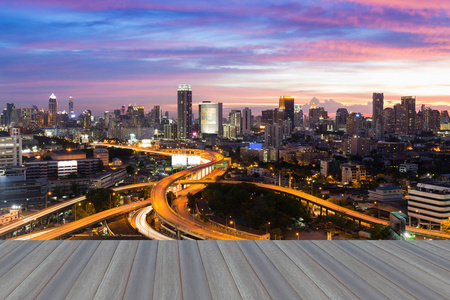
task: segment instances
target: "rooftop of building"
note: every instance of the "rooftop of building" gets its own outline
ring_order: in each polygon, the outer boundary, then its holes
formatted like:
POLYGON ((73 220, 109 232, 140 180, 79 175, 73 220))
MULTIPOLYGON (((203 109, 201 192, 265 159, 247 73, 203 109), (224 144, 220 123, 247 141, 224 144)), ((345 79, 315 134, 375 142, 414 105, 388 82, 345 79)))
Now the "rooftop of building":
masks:
POLYGON ((376 190, 384 190, 382 191, 391 190, 400 190, 403 188, 396 186, 385 186, 383 187, 377 187, 376 190))
POLYGON ((82 151, 74 150, 57 150, 59 151, 54 151, 49 154, 51 155, 61 156, 64 155, 86 155, 86 153, 82 151))

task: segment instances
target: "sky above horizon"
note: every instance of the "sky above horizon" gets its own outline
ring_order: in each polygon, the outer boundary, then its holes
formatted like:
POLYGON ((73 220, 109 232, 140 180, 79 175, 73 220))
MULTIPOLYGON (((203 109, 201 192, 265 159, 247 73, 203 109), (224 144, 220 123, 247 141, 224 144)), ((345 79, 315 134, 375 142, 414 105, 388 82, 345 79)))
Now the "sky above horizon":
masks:
POLYGON ((155 105, 161 105, 163 110, 175 112, 177 88, 179 84, 191 84, 193 92, 193 109, 197 109, 197 103, 206 100, 224 103, 224 110, 247 106, 256 112, 277 106, 279 95, 294 95, 296 104, 308 104, 314 96, 321 103, 337 103, 370 115, 371 111, 370 103, 373 91, 385 93, 386 106, 392 105, 404 95, 416 96, 418 105, 425 104, 438 109, 450 109, 450 0, 399 0, 239 1, 106 1, 78 0, 0 1, 0 107, 5 107, 7 102, 14 102, 17 108, 35 106, 46 109, 51 92, 57 95, 60 110, 68 110, 68 96, 73 95, 77 114, 88 108, 98 115, 106 110, 118 109, 121 105, 131 103, 145 106, 147 112, 155 105))

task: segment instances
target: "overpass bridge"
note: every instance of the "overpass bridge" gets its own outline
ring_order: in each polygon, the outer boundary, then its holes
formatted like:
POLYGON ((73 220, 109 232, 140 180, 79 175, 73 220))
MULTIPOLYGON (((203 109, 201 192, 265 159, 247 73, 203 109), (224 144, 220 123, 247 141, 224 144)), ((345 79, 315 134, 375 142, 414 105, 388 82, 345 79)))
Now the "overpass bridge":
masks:
MULTIPOLYGON (((56 204, 44 209, 30 215, 24 218, 15 221, 9 224, 0 227, 0 237, 5 237, 12 236, 13 232, 25 227, 34 223, 36 223, 40 220, 54 215, 58 216, 60 211, 65 210, 74 205, 85 200, 86 200, 86 196, 81 196, 56 204)), ((152 182, 146 183, 135 184, 123 186, 112 188, 113 191, 118 192, 126 191, 127 190, 138 189, 156 185, 157 182, 152 182)))
MULTIPOLYGON (((320 215, 332 213, 340 213, 355 221, 359 222, 360 225, 365 225, 376 224, 388 226, 390 222, 360 213, 329 202, 322 199, 300 191, 284 187, 267 184, 257 183, 250 183, 257 186, 279 193, 296 198, 306 207, 311 207, 315 206, 319 207, 320 215)), ((450 235, 440 232, 408 226, 406 226, 406 230, 413 233, 422 235, 433 238, 450 239, 450 235)), ((195 184, 210 184, 213 182, 202 180, 199 181, 183 180, 179 182, 183 186, 187 186, 195 184)), ((242 183, 242 181, 221 181, 217 183, 230 184, 242 183)), ((247 183, 251 182, 244 182, 247 183)))

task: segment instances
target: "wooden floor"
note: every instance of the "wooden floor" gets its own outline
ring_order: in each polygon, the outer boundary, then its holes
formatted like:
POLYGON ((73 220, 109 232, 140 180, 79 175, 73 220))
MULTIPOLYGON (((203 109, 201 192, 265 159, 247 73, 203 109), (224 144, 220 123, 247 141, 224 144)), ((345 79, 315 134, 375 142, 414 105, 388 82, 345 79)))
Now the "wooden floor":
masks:
POLYGON ((0 299, 221 299, 450 299, 450 241, 235 241, 33 241, 2 241, 0 245, 0 299))

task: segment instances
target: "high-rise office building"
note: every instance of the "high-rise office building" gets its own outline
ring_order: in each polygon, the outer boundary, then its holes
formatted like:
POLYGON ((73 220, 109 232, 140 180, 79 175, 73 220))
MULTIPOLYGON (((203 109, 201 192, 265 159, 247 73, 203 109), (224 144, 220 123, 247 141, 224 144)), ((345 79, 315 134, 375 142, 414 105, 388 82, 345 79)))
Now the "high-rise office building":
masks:
POLYGON ((236 132, 238 136, 241 136, 242 134, 242 120, 241 111, 239 110, 231 110, 231 111, 229 114, 229 123, 236 126, 236 132))
POLYGON ((415 102, 416 98, 409 96, 401 97, 401 104, 395 105, 396 115, 396 134, 414 134, 416 130, 416 119, 415 102))
POLYGON ((389 133, 395 133, 396 128, 395 117, 395 112, 394 108, 392 108, 388 107, 390 108, 385 108, 383 111, 383 116, 384 132, 389 133))
POLYGON ((192 134, 192 90, 190 85, 185 84, 181 84, 178 88, 178 99, 177 103, 178 121, 178 138, 182 139, 186 139, 191 138, 192 134))
POLYGON ((242 114, 242 129, 243 135, 249 135, 251 132, 251 117, 252 119, 251 113, 251 109, 247 107, 243 109, 242 114))
POLYGON ((302 127, 304 124, 304 117, 302 108, 300 104, 295 104, 294 107, 294 127, 302 127))
POLYGON ((378 140, 382 137, 384 131, 383 126, 383 112, 384 98, 384 94, 382 93, 373 93, 373 97, 372 106, 373 107, 372 114, 373 127, 375 130, 375 135, 378 140))
POLYGON ((261 122, 264 125, 273 124, 274 122, 274 110, 270 110, 272 109, 268 110, 264 110, 262 111, 261 122))
POLYGON ((49 98, 49 124, 47 125, 52 126, 57 125, 57 99, 53 92, 49 98))
POLYGON ((294 98, 289 96, 280 96, 279 103, 279 109, 284 111, 284 120, 290 120, 293 127, 294 123, 294 98))
POLYGON ((283 135, 283 126, 280 125, 276 123, 271 125, 266 125, 265 130, 265 136, 264 145, 267 147, 280 147, 283 135))
POLYGON ((199 120, 200 130, 202 135, 218 135, 222 136, 223 130, 223 119, 222 115, 223 109, 222 103, 213 103, 210 101, 204 101, 199 104, 199 120))
POLYGON ((359 134, 359 131, 362 127, 362 122, 363 118, 361 114, 362 113, 357 113, 351 112, 347 119, 347 133, 350 135, 359 134))
POLYGON ((11 136, 4 137, 0 137, 0 167, 13 166, 22 166, 22 137, 19 128, 11 128, 11 136))
POLYGON ((153 111, 153 122, 156 124, 161 124, 162 116, 162 112, 160 106, 156 105, 158 106, 154 106, 153 111))
POLYGON ((317 107, 315 103, 313 103, 310 108, 309 113, 309 117, 310 129, 314 129, 322 123, 321 120, 329 118, 328 117, 327 113, 324 109, 324 107, 317 107))
POLYGON ((5 121, 4 122, 6 126, 10 126, 13 121, 13 117, 15 109, 15 107, 14 103, 7 103, 6 113, 5 117, 5 121))
POLYGON ((336 112, 336 118, 335 123, 336 121, 336 130, 339 131, 347 131, 347 119, 349 115, 348 110, 345 108, 338 108, 336 112))
POLYGON ((69 114, 73 114, 74 112, 74 100, 72 96, 70 96, 69 99, 69 114))

